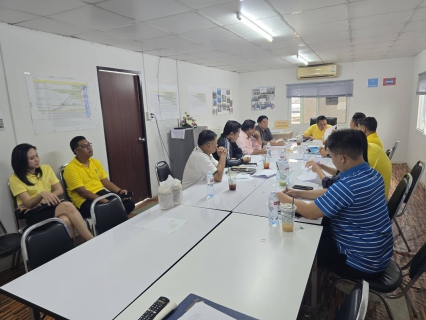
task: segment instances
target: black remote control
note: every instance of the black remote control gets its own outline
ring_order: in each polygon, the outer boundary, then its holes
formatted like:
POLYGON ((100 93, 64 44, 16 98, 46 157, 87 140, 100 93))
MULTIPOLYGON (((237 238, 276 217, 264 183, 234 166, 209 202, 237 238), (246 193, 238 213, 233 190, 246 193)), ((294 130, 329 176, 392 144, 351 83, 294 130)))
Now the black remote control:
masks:
POLYGON ((137 320, 153 320, 158 313, 163 309, 167 306, 166 305, 171 301, 168 298, 164 297, 160 297, 157 301, 152 304, 151 307, 137 320))

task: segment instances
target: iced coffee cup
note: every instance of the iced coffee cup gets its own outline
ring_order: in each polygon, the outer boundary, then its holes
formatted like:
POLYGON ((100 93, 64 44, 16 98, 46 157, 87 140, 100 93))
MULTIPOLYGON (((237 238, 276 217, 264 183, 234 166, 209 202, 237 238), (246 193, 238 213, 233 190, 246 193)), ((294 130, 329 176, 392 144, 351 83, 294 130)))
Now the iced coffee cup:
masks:
POLYGON ((281 220, 282 230, 285 232, 293 232, 295 212, 297 208, 295 205, 284 203, 285 204, 281 204, 280 208, 281 212, 281 220))
POLYGON ((237 178, 237 172, 235 171, 231 171, 231 169, 228 173, 228 178, 229 190, 234 191, 236 190, 237 178))

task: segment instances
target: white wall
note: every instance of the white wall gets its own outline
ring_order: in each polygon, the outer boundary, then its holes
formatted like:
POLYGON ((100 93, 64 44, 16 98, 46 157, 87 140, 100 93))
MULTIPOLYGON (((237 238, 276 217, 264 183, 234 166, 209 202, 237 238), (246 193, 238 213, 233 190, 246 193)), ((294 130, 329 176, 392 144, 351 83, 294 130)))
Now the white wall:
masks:
MULTIPOLYGON (((408 131, 409 131, 409 135, 407 153, 407 163, 411 168, 418 160, 426 161, 426 136, 423 135, 423 133, 417 130, 418 97, 416 94, 416 90, 418 78, 418 74, 426 71, 426 50, 424 50, 415 57, 414 64, 414 68, 412 76, 413 88, 411 92, 411 98, 412 96, 410 112, 407 106, 407 111, 410 115, 410 121, 408 131)), ((426 185, 426 175, 424 174, 422 178, 422 182, 426 185)))
MULTIPOLYGON (((408 130, 400 130, 407 127, 409 123, 408 107, 411 103, 411 95, 413 88, 412 75, 414 58, 406 58, 379 60, 338 64, 338 77, 334 80, 354 79, 354 93, 349 102, 346 127, 348 127, 351 116, 356 112, 363 112, 369 116, 374 116, 378 121, 378 133, 383 142, 385 148, 392 146, 396 140, 402 141, 393 159, 393 162, 404 162, 408 137, 408 130), (397 77, 397 86, 367 88, 367 78, 379 78, 379 83, 383 77, 397 77)), ((296 77, 296 69, 285 69, 240 74, 240 121, 249 118, 256 120, 259 115, 266 114, 270 121, 270 126, 276 120, 290 119, 289 101, 286 97, 286 85, 300 82, 296 77), (276 109, 265 111, 252 111, 250 106, 251 90, 260 86, 276 86, 276 109)), ((296 132, 305 130, 307 125, 294 125, 290 127, 296 132)), ((313 81, 323 81, 321 80, 309 80, 313 81)))

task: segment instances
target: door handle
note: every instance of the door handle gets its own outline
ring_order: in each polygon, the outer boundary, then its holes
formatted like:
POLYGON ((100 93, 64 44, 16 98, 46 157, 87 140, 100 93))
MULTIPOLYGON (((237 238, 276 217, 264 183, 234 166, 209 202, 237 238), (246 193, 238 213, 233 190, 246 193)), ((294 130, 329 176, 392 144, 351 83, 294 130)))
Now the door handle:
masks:
POLYGON ((139 137, 138 141, 141 142, 146 142, 146 139, 141 137, 139 137))

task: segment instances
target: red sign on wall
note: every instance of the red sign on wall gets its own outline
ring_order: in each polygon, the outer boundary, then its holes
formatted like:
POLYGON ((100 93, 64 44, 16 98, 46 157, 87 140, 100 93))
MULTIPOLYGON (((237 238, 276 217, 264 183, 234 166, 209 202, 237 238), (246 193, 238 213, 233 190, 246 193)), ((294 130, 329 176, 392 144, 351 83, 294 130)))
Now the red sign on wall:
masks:
POLYGON ((387 86, 396 85, 396 78, 383 78, 383 86, 387 86))

